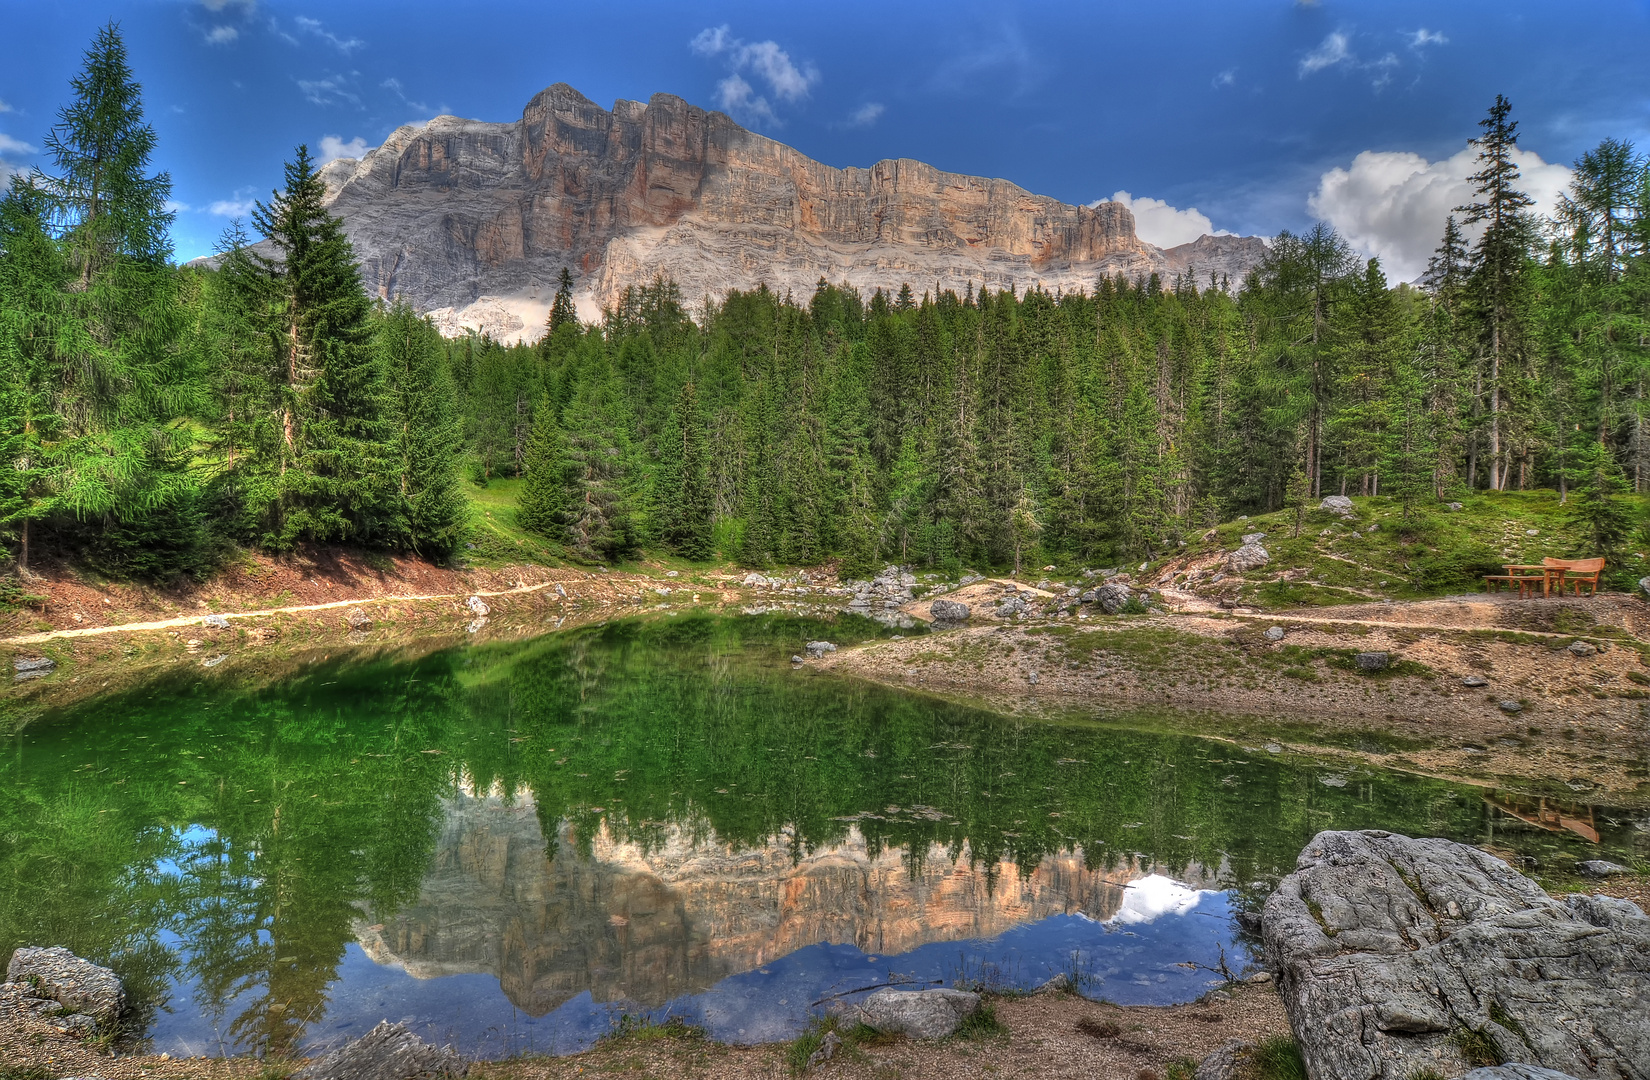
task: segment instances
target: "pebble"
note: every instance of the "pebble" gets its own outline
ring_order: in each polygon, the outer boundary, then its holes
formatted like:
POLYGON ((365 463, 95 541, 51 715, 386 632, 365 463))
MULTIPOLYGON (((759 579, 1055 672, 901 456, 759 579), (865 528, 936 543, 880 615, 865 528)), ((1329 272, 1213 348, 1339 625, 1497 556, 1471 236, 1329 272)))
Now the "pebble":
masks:
POLYGON ((1475 675, 1471 675, 1461 679, 1461 684, 1466 687, 1477 688, 1487 687, 1490 684, 1488 680, 1480 676, 1475 675))
POLYGON ((1522 711, 1523 705, 1519 701, 1513 700, 1504 700, 1497 703, 1498 707, 1503 711, 1509 713, 1516 713, 1522 711))

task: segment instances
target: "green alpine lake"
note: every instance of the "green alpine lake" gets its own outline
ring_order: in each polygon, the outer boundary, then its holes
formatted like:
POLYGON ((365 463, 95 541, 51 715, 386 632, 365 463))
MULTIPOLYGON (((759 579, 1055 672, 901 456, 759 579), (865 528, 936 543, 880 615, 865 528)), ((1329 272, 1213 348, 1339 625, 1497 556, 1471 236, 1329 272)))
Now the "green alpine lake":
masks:
POLYGON ((735 1042, 787 1038, 833 998, 877 982, 962 983, 1023 990, 1063 972, 1088 996, 1132 1004, 1192 1000, 1250 961, 1236 915, 1253 910, 1317 830, 1366 827, 1494 844, 1547 866, 1571 858, 1644 856, 1646 825, 1622 814, 1172 734, 1160 718, 1111 715, 1060 722, 1029 721, 789 666, 788 656, 813 637, 845 642, 891 633, 868 620, 686 615, 619 621, 516 642, 479 643, 406 661, 334 655, 273 686, 192 666, 134 690, 49 714, 9 737, 0 766, 0 948, 58 944, 120 971, 136 1009, 131 1023, 157 1052, 286 1054, 335 1044, 388 1017, 475 1055, 579 1049, 626 1015, 681 1016, 735 1042))

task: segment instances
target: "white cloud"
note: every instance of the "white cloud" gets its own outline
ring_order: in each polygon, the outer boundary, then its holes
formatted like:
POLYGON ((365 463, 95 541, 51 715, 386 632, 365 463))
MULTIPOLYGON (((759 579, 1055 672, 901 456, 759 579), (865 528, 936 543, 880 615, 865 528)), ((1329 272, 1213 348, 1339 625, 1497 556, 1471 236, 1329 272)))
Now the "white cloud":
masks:
POLYGON ((14 109, 10 104, 3 100, 0 100, 0 113, 9 113, 14 111, 14 109))
POLYGON ((718 83, 718 102, 724 110, 747 122, 768 122, 777 125, 781 122, 767 95, 780 101, 794 103, 807 97, 812 87, 821 77, 811 64, 797 65, 778 43, 770 40, 750 44, 733 36, 728 25, 704 29, 689 42, 690 49, 699 56, 722 58, 730 74, 718 83), (767 84, 767 92, 763 94, 744 78, 747 74, 767 84))
POLYGON ((1234 86, 1236 83, 1236 68, 1228 68, 1216 74, 1211 81, 1211 85, 1217 89, 1234 86))
POLYGON ((1195 889, 1161 875, 1152 874, 1125 885, 1123 899, 1118 911, 1108 922, 1129 925, 1151 922, 1163 916, 1182 916, 1194 910, 1208 891, 1195 889))
POLYGON ((1443 45, 1448 43, 1449 39, 1441 32, 1430 31, 1424 28, 1420 28, 1409 35, 1409 48, 1418 50, 1428 45, 1443 45))
POLYGON ((343 39, 325 29, 320 21, 309 17, 299 16, 294 21, 298 28, 325 42, 347 56, 352 51, 365 45, 365 41, 355 38, 343 39))
POLYGON ((250 12, 256 7, 255 0, 201 0, 202 5, 209 11, 218 12, 231 8, 239 8, 246 12, 250 12))
POLYGON ((211 215, 235 218, 247 216, 254 208, 255 200, 251 197, 255 189, 249 187, 236 189, 231 199, 214 201, 206 207, 206 212, 211 215))
POLYGON ((226 45, 235 41, 239 35, 238 29, 232 26, 221 25, 214 27, 205 34, 205 41, 211 45, 226 45))
POLYGON ((38 153, 38 148, 0 132, 0 154, 11 154, 30 155, 38 153))
POLYGON ((1310 52, 1300 61, 1299 70, 1301 77, 1353 60, 1350 48, 1350 40, 1346 33, 1337 31, 1329 34, 1318 47, 1310 52))
POLYGON ((1135 197, 1126 191, 1117 191, 1107 200, 1099 200, 1088 205, 1095 206, 1101 201, 1118 202, 1129 208, 1135 217, 1136 234, 1140 239, 1162 248, 1168 248, 1192 242, 1204 235, 1233 235, 1229 230, 1215 229, 1210 219, 1196 208, 1178 209, 1161 200, 1145 197, 1135 197))
POLYGON ((323 165, 341 158, 361 159, 371 148, 362 137, 358 136, 345 143, 338 135, 324 135, 320 141, 318 164, 323 165))
MULTIPOLYGON (((1410 281, 1419 277, 1442 236, 1446 217, 1473 198, 1472 183, 1466 178, 1477 169, 1476 148, 1469 146, 1448 158, 1432 163, 1414 152, 1366 151, 1355 156, 1349 168, 1336 167, 1322 174, 1317 191, 1307 199, 1311 213, 1334 226, 1353 246, 1368 256, 1379 256, 1390 279, 1410 281)), ((1514 160, 1523 174, 1519 185, 1536 201, 1535 211, 1551 214, 1573 175, 1563 164, 1549 163, 1532 151, 1515 148, 1514 160)))
POLYGON ((163 205, 164 211, 170 213, 186 212, 192 209, 189 204, 176 200, 168 199, 163 205))
POLYGON ((333 75, 324 79, 314 80, 298 80, 297 84, 305 99, 317 105, 329 105, 348 102, 359 106, 362 102, 351 86, 349 77, 342 75, 333 75))
POLYGON ((882 103, 868 103, 853 111, 842 126, 848 127, 867 127, 873 125, 887 109, 882 103))
POLYGON ((395 93, 401 100, 405 104, 421 113, 429 113, 433 111, 427 104, 410 99, 405 92, 403 85, 397 78, 391 77, 384 80, 379 84, 383 88, 388 89, 395 93))

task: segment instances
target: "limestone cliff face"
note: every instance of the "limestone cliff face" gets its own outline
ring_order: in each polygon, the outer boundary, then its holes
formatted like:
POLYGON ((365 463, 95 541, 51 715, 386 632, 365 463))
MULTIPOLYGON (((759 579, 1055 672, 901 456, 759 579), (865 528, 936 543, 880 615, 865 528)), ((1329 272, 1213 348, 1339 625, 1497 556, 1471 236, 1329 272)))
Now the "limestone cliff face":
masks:
POLYGON ((646 851, 603 834, 594 837, 591 857, 584 857, 566 828, 547 849, 533 804, 459 796, 448 804, 443 830, 416 904, 377 924, 363 918, 355 930, 365 951, 377 962, 397 964, 419 978, 470 971, 494 973, 510 1001, 531 1015, 542 1015, 586 989, 599 1001, 626 999, 654 1006, 819 942, 850 943, 870 954, 899 954, 930 942, 989 937, 1048 915, 1077 912, 1102 920, 1119 911, 1125 884, 1147 871, 1134 865, 1103 872, 1084 869, 1081 853, 1050 857, 1023 880, 1014 865, 970 866, 966 852, 956 861, 937 847, 914 869, 899 851, 871 855, 856 830, 842 844, 795 861, 781 837, 756 850, 737 849, 672 830, 663 844, 646 851))
POLYGON ((538 94, 515 123, 487 123, 444 116, 418 127, 403 127, 362 159, 333 161, 323 171, 333 204, 357 247, 369 289, 385 298, 399 295, 425 310, 481 308, 503 328, 514 318, 531 334, 547 307, 562 266, 572 269, 585 301, 610 305, 627 285, 673 277, 690 301, 762 284, 807 296, 821 277, 863 289, 1001 287, 1088 288, 1101 274, 1226 274, 1238 280, 1265 249, 1259 238, 1211 237, 1165 251, 1139 240, 1130 211, 1119 203, 1073 206, 1025 191, 1012 183, 948 173, 909 159, 880 162, 868 168, 833 168, 672 95, 655 95, 647 104, 621 100, 608 112, 561 83, 538 94))

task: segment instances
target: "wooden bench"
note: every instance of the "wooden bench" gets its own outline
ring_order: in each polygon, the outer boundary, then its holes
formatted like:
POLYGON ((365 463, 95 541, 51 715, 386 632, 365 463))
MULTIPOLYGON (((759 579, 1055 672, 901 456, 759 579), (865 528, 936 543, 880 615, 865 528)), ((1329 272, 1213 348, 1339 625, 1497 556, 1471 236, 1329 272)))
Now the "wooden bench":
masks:
POLYGON ((1579 596, 1582 586, 1586 585, 1590 595, 1595 595, 1601 573, 1607 561, 1602 557, 1588 559, 1566 560, 1547 558, 1543 559, 1543 566, 1550 569, 1562 570, 1563 574, 1557 582, 1558 592, 1562 594, 1564 587, 1572 584, 1574 595, 1579 596))
POLYGON ((1542 595, 1547 595, 1550 580, 1555 577, 1562 578, 1562 571, 1554 571, 1543 565, 1527 564, 1507 564, 1503 567, 1509 572, 1502 575, 1485 575, 1486 591, 1495 591, 1503 585, 1518 588, 1521 599, 1526 598, 1531 590, 1540 588, 1542 595))

